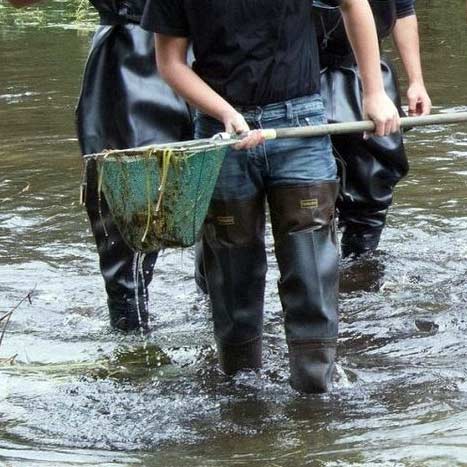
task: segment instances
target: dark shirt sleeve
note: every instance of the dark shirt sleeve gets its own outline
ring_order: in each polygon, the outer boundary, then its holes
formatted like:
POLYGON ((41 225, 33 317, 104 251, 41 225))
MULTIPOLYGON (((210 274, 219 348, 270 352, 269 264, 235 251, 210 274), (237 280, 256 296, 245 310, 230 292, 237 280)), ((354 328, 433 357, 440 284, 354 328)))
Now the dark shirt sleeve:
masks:
POLYGON ((397 17, 398 19, 413 15, 415 15, 415 0, 396 0, 396 9, 397 17))
POLYGON ((141 27, 147 30, 171 36, 182 37, 188 37, 190 33, 189 27, 184 6, 184 0, 148 0, 146 3, 141 23, 141 27))
POLYGON ((325 6, 332 7, 337 7, 341 5, 342 1, 343 0, 318 0, 320 1, 316 1, 313 3, 321 4, 325 6))

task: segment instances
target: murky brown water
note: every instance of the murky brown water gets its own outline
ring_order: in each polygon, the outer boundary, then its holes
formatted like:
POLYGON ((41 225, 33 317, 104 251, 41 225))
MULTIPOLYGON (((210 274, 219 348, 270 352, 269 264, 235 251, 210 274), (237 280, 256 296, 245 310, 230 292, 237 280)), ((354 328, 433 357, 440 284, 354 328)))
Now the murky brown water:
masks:
MULTIPOLYGON (((109 331, 102 283, 85 215, 78 203, 80 162, 73 124, 73 110, 90 38, 89 32, 65 27, 62 3, 52 3, 32 26, 0 8, 0 311, 7 311, 36 286, 32 304, 24 303, 15 313, 0 352, 0 358, 17 354, 15 366, 0 368, 0 464, 11 466, 113 465, 184 466, 255 465, 288 466, 442 466, 467 465, 467 184, 467 126, 431 127, 408 134, 412 174, 400 185, 381 247, 385 275, 380 290, 361 291, 359 275, 343 274, 339 379, 333 392, 327 396, 300 397, 289 388, 280 308, 275 286, 277 271, 271 258, 266 308, 265 368, 261 375, 243 374, 227 382, 215 368, 209 313, 196 294, 192 278, 192 252, 166 251, 159 262, 151 294, 155 330, 146 346, 138 336, 120 336, 109 331)), ((426 73, 436 111, 467 110, 467 30, 463 2, 418 0, 426 73)))

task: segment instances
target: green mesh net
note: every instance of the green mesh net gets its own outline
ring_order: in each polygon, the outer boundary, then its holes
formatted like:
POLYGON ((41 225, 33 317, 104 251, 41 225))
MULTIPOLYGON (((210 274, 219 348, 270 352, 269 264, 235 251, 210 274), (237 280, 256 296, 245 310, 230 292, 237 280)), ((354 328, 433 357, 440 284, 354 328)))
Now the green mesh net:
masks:
POLYGON ((155 146, 138 152, 112 151, 96 156, 97 164, 99 189, 104 195, 114 220, 123 238, 133 250, 146 253, 168 247, 187 247, 195 243, 204 221, 227 147, 224 143, 202 140, 178 145, 155 146))

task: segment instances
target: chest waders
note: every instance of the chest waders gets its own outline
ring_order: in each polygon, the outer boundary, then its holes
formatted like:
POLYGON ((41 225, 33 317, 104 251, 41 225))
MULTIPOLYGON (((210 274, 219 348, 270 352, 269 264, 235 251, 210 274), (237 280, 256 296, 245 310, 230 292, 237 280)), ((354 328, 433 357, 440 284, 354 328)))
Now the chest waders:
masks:
MULTIPOLYGON (((192 129, 188 110, 184 102, 178 98, 162 80, 157 72, 154 57, 154 35, 137 26, 145 2, 135 0, 118 6, 116 1, 93 1, 94 5, 100 13, 101 23, 95 34, 84 72, 81 94, 76 112, 78 139, 83 154, 100 152, 106 149, 118 149, 188 139, 192 136, 192 129)), ((100 200, 95 162, 91 160, 86 167, 85 204, 97 246, 101 272, 105 283, 111 326, 124 331, 148 327, 147 288, 152 278, 157 252, 138 258, 126 244, 113 221, 104 198, 100 200)))
MULTIPOLYGON (((341 161, 340 168, 341 189, 337 204, 339 228, 342 232, 341 246, 343 257, 356 256, 376 250, 385 224, 388 209, 392 203, 394 187, 408 173, 408 163, 401 134, 397 133, 384 137, 372 137, 365 141, 361 135, 332 136, 332 142, 336 158, 341 161)), ((315 12, 315 23, 317 27, 320 48, 321 72, 321 91, 329 122, 338 122, 362 120, 361 85, 356 64, 345 31, 341 15, 338 9, 326 8, 315 1, 317 5, 315 12)), ((390 34, 396 20, 395 0, 369 0, 375 17, 380 40, 390 34)), ((381 62, 385 90, 402 115, 400 93, 396 74, 389 60, 385 57, 381 62)))

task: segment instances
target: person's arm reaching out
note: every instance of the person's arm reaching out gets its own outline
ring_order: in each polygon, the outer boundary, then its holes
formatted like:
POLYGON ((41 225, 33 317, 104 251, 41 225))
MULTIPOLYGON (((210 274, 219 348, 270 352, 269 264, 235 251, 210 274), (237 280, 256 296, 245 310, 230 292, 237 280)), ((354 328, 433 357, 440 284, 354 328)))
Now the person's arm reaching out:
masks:
POLYGON ((409 109, 409 115, 428 115, 431 111, 431 101, 424 84, 420 54, 418 27, 417 18, 415 14, 410 15, 398 19, 393 30, 393 38, 405 69, 409 84, 407 92, 407 96, 409 109))
MULTIPOLYGON (((187 65, 188 38, 178 37, 161 34, 156 34, 156 55, 158 68, 161 75, 174 90, 193 106, 223 123, 227 132, 232 133, 242 133, 250 131, 248 125, 241 114, 235 110, 232 106, 209 86, 187 65)), ((264 140, 259 131, 254 131, 236 147, 245 148, 256 146, 264 140)))
POLYGON ((381 72, 379 47, 376 29, 371 9, 367 0, 342 0, 341 9, 347 33, 357 61, 362 82, 363 92, 363 106, 364 118, 372 119, 376 126, 375 133, 378 136, 388 135, 389 133, 398 131, 400 126, 400 119, 396 108, 384 90, 383 81, 381 72))

